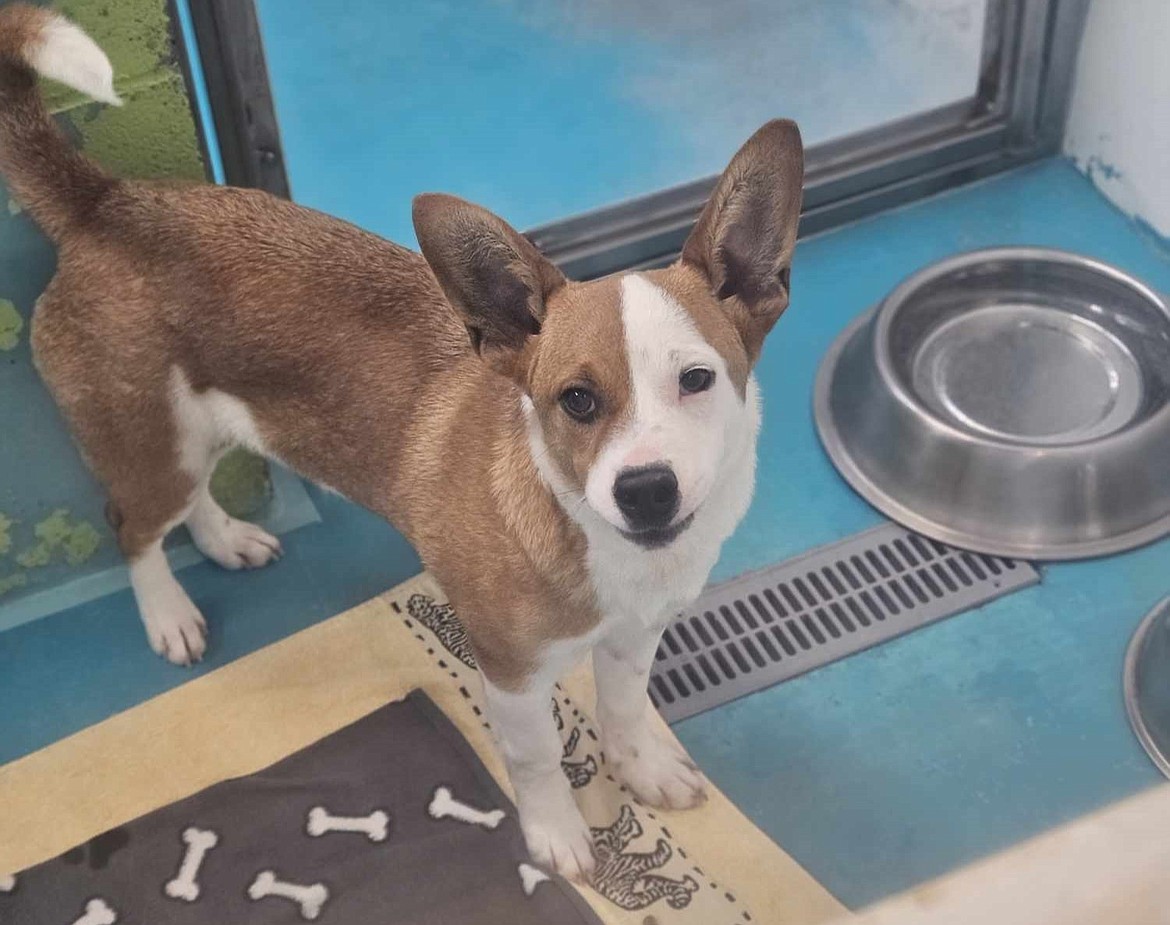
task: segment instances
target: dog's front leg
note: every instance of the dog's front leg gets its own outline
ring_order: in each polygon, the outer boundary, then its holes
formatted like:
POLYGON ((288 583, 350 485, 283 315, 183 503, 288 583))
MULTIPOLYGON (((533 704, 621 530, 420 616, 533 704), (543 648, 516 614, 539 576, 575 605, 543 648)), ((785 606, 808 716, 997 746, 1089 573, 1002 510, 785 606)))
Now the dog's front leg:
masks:
POLYGON ((616 766, 617 774, 642 802, 660 808, 685 809, 699 805, 706 799, 704 778, 678 744, 655 727, 647 691, 648 679, 656 650, 665 622, 650 628, 637 619, 619 622, 594 648, 593 659, 597 696, 597 716, 602 729, 602 743, 606 759, 616 766))
POLYGON ((595 868, 590 831, 576 805, 561 765, 563 747, 553 718, 551 706, 556 678, 541 672, 520 691, 509 691, 496 686, 485 676, 484 685, 489 714, 515 791, 521 826, 530 852, 537 864, 578 882, 586 881, 595 868))

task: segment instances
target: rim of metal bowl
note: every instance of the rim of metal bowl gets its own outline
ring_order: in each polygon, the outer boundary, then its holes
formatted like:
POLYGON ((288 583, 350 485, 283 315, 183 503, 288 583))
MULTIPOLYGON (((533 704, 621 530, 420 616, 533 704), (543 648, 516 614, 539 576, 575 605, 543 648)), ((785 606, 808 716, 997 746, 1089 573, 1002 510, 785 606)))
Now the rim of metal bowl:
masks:
MULTIPOLYGON (((903 280, 868 313, 874 324, 875 366, 894 399, 916 415, 926 417, 955 440, 987 446, 1000 446, 1000 442, 989 436, 968 432, 929 411, 911 395, 894 370, 887 334, 897 309, 925 284, 954 271, 992 261, 1029 260, 1069 265, 1088 270, 1122 284, 1159 309, 1170 324, 1170 303, 1158 292, 1119 268, 1099 260, 1069 251, 1035 246, 1008 246, 977 249, 956 254, 928 265, 903 280)), ((1112 443, 1128 441, 1148 427, 1170 424, 1170 404, 1170 402, 1133 426, 1107 434, 1091 442, 1106 448, 1112 443)), ((1045 455, 1076 454, 1079 444, 1061 445, 1044 446, 1045 455)))
POLYGON ((1170 609, 1170 595, 1160 601, 1141 621, 1130 640, 1126 653, 1123 674, 1124 701, 1128 718, 1135 735, 1152 762, 1165 777, 1170 778, 1170 756, 1160 751, 1138 707, 1137 674, 1138 662, 1144 642, 1154 624, 1170 609))
MULTIPOLYGON (((840 475, 862 498, 891 519, 919 533, 944 543, 974 552, 1005 557, 1046 561, 1068 560, 1101 557, 1144 546, 1170 533, 1170 514, 1136 529, 1109 537, 1062 544, 1033 545, 998 542, 992 537, 964 532, 918 514, 877 486, 853 459, 831 413, 830 395, 838 364, 846 346, 875 316, 881 308, 880 304, 852 321, 834 341, 821 361, 815 380, 813 401, 814 421, 821 443, 840 475)), ((964 432, 954 429, 957 435, 966 436, 964 432)))

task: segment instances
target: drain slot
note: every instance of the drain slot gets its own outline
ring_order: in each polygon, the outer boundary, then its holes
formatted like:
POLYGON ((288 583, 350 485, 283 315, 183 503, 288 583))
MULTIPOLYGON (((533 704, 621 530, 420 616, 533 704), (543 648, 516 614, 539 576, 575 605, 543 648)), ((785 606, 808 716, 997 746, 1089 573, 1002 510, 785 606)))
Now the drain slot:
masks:
POLYGON ((1028 562, 956 550, 890 523, 707 590, 692 607, 668 626, 656 655, 650 686, 651 700, 669 722, 675 722, 804 673, 936 621, 986 603, 1006 593, 1039 583, 1039 572, 1028 562))

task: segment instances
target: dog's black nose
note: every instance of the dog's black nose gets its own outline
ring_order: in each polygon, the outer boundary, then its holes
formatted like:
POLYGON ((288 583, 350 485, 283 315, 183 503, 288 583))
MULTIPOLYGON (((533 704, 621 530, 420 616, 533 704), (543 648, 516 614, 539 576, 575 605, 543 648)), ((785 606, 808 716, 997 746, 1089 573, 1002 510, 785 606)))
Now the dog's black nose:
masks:
POLYGON ((659 529, 668 526, 678 511, 680 503, 677 479, 670 466, 660 465, 626 469, 618 474, 613 489, 615 501, 633 531, 659 529))

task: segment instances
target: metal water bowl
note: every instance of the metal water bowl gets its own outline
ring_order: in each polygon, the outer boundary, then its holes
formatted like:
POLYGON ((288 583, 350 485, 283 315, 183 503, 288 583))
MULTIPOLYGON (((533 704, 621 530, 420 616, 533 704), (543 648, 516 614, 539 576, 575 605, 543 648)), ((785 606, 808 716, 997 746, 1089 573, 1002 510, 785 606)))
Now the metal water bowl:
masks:
POLYGON ((815 417, 823 444, 842 475, 863 496, 895 521, 944 542, 988 554, 1033 559, 1069 559, 1107 554, 1143 544, 1170 532, 1170 309, 1158 294, 1112 266, 1074 254, 1035 248, 1002 248, 959 255, 916 273, 840 336, 824 359, 816 384, 815 417))

